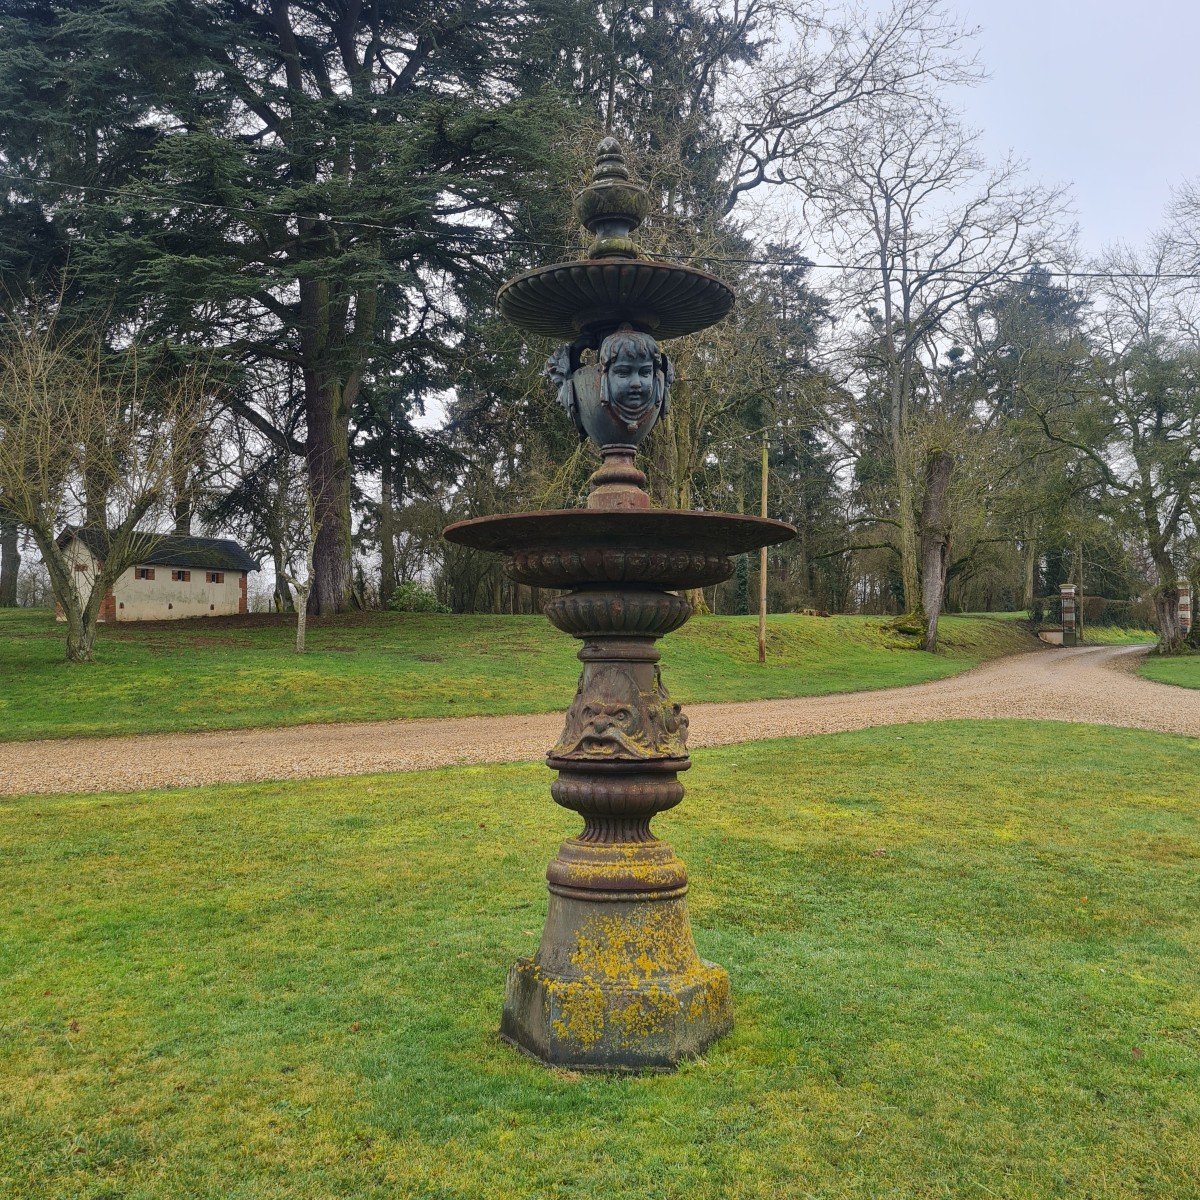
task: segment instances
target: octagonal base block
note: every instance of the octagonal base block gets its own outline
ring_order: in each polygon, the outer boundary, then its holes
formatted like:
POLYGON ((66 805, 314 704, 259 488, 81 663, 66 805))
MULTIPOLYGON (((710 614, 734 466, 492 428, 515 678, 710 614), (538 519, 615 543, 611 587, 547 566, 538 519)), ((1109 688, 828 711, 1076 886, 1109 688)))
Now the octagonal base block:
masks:
POLYGON ((667 980, 627 987, 543 976, 534 959, 522 958, 510 968, 500 1032, 503 1039, 544 1064, 581 1071, 646 1072, 674 1070, 681 1061, 702 1055, 713 1042, 731 1029, 733 1022, 729 977, 722 967, 700 960, 700 969, 674 986, 667 980))
MULTIPOLYGON (((696 1057, 733 1026, 729 976, 723 968, 700 959, 696 953, 682 888, 661 897, 645 894, 624 899, 594 900, 552 889, 543 940, 535 957, 519 959, 509 971, 500 1035, 545 1064, 574 1069, 636 1072, 672 1070, 684 1059, 696 1057)), ((638 848, 671 851, 661 842, 638 848)))

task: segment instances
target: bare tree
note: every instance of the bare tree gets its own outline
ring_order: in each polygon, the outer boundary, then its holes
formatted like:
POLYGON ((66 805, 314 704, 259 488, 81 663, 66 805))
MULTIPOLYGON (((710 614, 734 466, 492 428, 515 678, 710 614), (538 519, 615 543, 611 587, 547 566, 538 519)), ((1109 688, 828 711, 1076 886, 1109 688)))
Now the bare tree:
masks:
POLYGON ((19 543, 19 532, 15 518, 5 516, 0 512, 0 607, 14 607, 17 603, 17 586, 21 559, 19 543))
MULTIPOLYGON (((294 539, 292 527, 304 516, 303 490, 304 459, 263 434, 227 409, 214 417, 210 427, 209 474, 199 513, 206 524, 234 532, 250 550, 273 563, 275 610, 281 612, 292 612, 294 605, 283 567, 294 539)), ((298 412, 289 410, 286 374, 262 368, 244 375, 238 390, 254 394, 254 403, 279 428, 296 438, 298 412)))
POLYGON ((0 343, 0 508, 29 531, 43 558, 67 625, 66 659, 71 663, 91 662, 103 597, 122 573, 148 556, 155 538, 138 529, 139 523, 169 502, 173 482, 188 465, 180 460, 199 440, 189 434, 202 423, 208 391, 204 369, 193 365, 152 366, 153 352, 135 343, 111 352, 95 330, 62 331, 52 312, 34 311, 13 316, 0 343), (79 570, 58 536, 75 520, 99 551, 96 568, 79 570), (103 507, 97 512, 96 496, 104 496, 103 507))
MULTIPOLYGON (((974 84, 983 76, 971 43, 976 32, 949 12, 943 0, 894 0, 873 10, 854 2, 833 8, 807 0, 752 0, 735 6, 727 19, 731 34, 740 25, 759 34, 760 53, 756 60, 733 72, 722 107, 723 118, 734 133, 730 172, 725 182, 725 213, 763 184, 808 186, 812 162, 822 157, 823 147, 849 123, 871 123, 879 104, 921 102, 939 87, 974 84)), ((712 69, 693 73, 699 90, 707 81, 712 69)))
MULTIPOLYGON (((820 215, 819 232, 844 268, 835 286, 844 307, 863 318, 848 323, 849 341, 836 348, 861 368, 849 394, 872 397, 891 481, 891 512, 871 514, 873 520, 893 525, 909 625, 924 630, 926 647, 933 648, 939 607, 942 588, 921 585, 923 549, 943 542, 954 519, 945 502, 955 462, 945 445, 935 454, 923 429, 931 420, 944 425, 946 390, 937 379, 953 337, 952 321, 986 290, 1017 277, 1049 255, 1060 196, 1056 191, 1025 185, 1019 164, 1008 162, 990 169, 977 150, 975 138, 942 103, 885 104, 874 122, 849 122, 819 157, 807 184, 820 215), (937 524, 926 537, 921 524, 924 513, 937 524)), ((865 411, 835 413, 832 434, 843 435, 846 419, 869 420, 865 411)), ((930 551, 923 558, 927 567, 946 560, 930 551)))
POLYGON ((1094 464, 1103 488, 1115 499, 1124 525, 1145 546, 1152 568, 1161 653, 1178 653, 1183 641, 1178 614, 1180 585, 1186 579, 1186 545, 1200 488, 1200 314, 1194 281, 1178 278, 1177 263, 1186 251, 1170 232, 1156 235, 1142 253, 1121 245, 1108 250, 1097 265, 1102 280, 1095 286, 1092 338, 1099 350, 1092 358, 1095 401, 1077 414, 1046 409, 1040 414, 1045 431, 1055 441, 1075 448, 1094 464))
POLYGON ((288 546, 281 569, 284 578, 296 596, 295 612, 297 617, 295 651, 298 655, 305 653, 308 600, 315 582, 314 560, 321 524, 318 518, 312 490, 304 485, 305 513, 303 521, 293 525, 287 536, 288 546))

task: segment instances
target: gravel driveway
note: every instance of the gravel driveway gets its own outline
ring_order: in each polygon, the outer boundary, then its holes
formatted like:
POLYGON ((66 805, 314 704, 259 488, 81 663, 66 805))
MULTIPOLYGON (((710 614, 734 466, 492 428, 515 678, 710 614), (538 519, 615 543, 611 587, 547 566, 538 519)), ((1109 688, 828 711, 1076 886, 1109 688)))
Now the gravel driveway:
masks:
MULTIPOLYGON (((562 714, 523 715, 296 726, 288 728, 0 743, 0 795, 109 791, 414 770, 454 764, 539 760, 561 731, 562 714)), ((1115 725, 1200 737, 1200 691, 1157 684, 1133 674, 1142 647, 1122 646, 1035 651, 998 660, 953 678, 902 688, 791 699, 690 705, 690 744, 693 748, 757 739, 835 732, 888 724, 964 718, 1026 718, 1115 725)))

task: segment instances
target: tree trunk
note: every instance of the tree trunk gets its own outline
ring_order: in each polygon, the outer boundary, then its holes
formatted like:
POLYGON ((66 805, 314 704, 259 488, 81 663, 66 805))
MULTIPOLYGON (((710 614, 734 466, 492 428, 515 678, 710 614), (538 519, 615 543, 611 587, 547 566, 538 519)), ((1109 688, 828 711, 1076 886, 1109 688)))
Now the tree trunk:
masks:
POLYGON ((186 493, 176 499, 173 507, 174 531, 175 535, 187 536, 191 534, 193 514, 191 496, 186 493))
POLYGON ((954 459, 945 450, 935 450, 929 457, 926 466, 925 493, 921 512, 922 590, 921 597, 926 621, 924 649, 929 652, 936 650, 938 625, 945 590, 950 541, 948 494, 954 459))
POLYGON ((906 391, 904 380, 908 364, 903 361, 891 362, 891 423, 890 434, 896 485, 897 520, 904 608, 910 619, 919 618, 921 611, 920 572, 919 568, 920 540, 910 460, 910 450, 906 436, 906 391))
POLYGON ((72 605, 65 610, 67 629, 66 660, 75 665, 90 663, 94 661, 94 647, 98 625, 95 620, 88 621, 86 609, 81 610, 78 605, 72 605))
POLYGON ((1083 545, 1081 540, 1077 544, 1076 560, 1077 580, 1076 622, 1076 638, 1078 646, 1084 643, 1085 620, 1085 587, 1083 545))
POLYGON ((349 411, 344 389, 322 373, 305 370, 307 436, 306 461, 318 530, 314 560, 314 583, 307 604, 313 615, 325 615, 347 611, 350 606, 351 584, 351 519, 350 508, 351 474, 349 454, 349 411))
MULTIPOLYGON (((757 640, 758 662, 764 665, 766 661, 766 635, 767 589, 767 547, 763 545, 760 549, 759 580, 759 598, 757 640)), ((768 435, 764 432, 761 450, 761 476, 760 515, 764 520, 767 516, 768 502, 768 435)))
MULTIPOLYGON (((734 614, 739 615, 749 615, 750 609, 749 554, 740 554, 735 561, 735 593, 734 614)), ((737 495, 737 512, 742 515, 745 510, 744 485, 744 470, 739 476, 737 495)))
POLYGON ((41 554, 49 575, 54 596, 64 615, 67 627, 66 660, 72 664, 90 663, 93 659, 100 605, 107 583, 103 576, 94 580, 87 601, 83 599, 76 584, 76 574, 64 551, 57 546, 54 529, 50 524, 32 525, 30 531, 41 554))
POLYGON ((193 507, 193 495, 191 481, 191 467, 192 457, 186 446, 186 438, 177 428, 173 446, 175 461, 171 469, 172 482, 174 534, 189 537, 192 531, 193 507), (182 437, 185 445, 179 445, 182 437))
POLYGON ((897 480, 898 508, 898 532, 900 543, 901 577, 905 610, 910 615, 922 614, 922 593, 920 583, 919 550, 920 536, 915 512, 913 491, 907 470, 900 468, 897 480))
POLYGON ((1155 653, 1166 655, 1180 654, 1184 648, 1184 639, 1179 618, 1180 589, 1175 582, 1161 586, 1155 591, 1154 598, 1156 616, 1160 637, 1155 653))
POLYGON ((381 557, 380 604, 385 610, 395 589, 396 578, 395 563, 395 541, 392 466, 390 460, 390 447, 385 450, 381 471, 381 495, 378 519, 381 557))
POLYGON ((83 476, 85 496, 85 505, 84 522, 87 527, 102 529, 107 529, 108 517, 107 509, 108 495, 104 474, 89 459, 85 459, 83 476))
POLYGON ((0 607, 15 607, 17 603, 17 588, 18 574, 21 560, 19 551, 18 530, 15 520, 3 518, 0 522, 0 607))
POLYGON ((307 596, 302 597, 303 602, 297 603, 296 608, 297 620, 295 651, 298 655, 305 653, 306 645, 307 596))
POLYGON ((1023 559, 1024 573, 1022 606, 1028 613, 1032 614, 1035 604, 1037 593, 1037 569, 1038 559, 1036 539, 1030 536, 1025 539, 1023 547, 1023 559))
POLYGON ((275 578, 275 597, 276 611, 285 613, 293 611, 293 601, 291 589, 284 574, 285 570, 284 552, 282 545, 276 542, 272 542, 271 547, 275 578))
POLYGON ((735 561, 735 605, 734 610, 737 615, 749 615, 750 590, 748 554, 740 554, 735 561))

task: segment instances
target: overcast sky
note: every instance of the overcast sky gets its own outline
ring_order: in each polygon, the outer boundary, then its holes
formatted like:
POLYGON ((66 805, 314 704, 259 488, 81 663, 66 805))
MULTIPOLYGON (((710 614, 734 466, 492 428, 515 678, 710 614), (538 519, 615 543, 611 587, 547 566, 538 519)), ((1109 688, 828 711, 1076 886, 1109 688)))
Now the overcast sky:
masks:
POLYGON ((1161 221, 1173 185, 1200 176, 1200 0, 957 0, 957 6, 967 23, 982 26, 979 51, 991 78, 963 96, 967 121, 982 129, 988 157, 1000 157, 1010 149, 1028 161, 1030 172, 1043 182, 1071 183, 1083 252, 1091 254, 1115 239, 1138 243, 1161 221))

